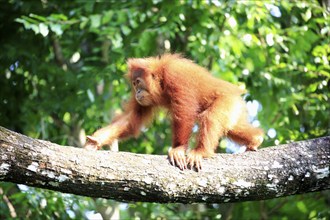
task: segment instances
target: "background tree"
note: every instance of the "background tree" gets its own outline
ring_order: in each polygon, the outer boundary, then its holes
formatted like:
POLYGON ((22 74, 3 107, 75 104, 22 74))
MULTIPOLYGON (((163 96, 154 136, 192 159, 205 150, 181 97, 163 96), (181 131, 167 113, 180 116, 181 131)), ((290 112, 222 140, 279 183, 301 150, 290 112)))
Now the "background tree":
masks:
MULTIPOLYGON (((263 147, 282 143, 330 135, 329 109, 330 49, 330 14, 316 1, 185 1, 74 1, 66 2, 9 0, 1 4, 0 45, 0 67, 2 74, 0 82, 0 125, 35 138, 45 139, 64 145, 82 146, 85 133, 92 133, 96 128, 106 125, 120 109, 122 101, 128 99, 129 87, 123 76, 126 70, 125 60, 129 57, 140 57, 160 54, 166 51, 180 52, 209 69, 215 76, 246 87, 249 92, 246 97, 255 124, 260 124, 268 134, 263 147)), ((184 218, 263 219, 282 218, 329 218, 329 191, 265 201, 218 205, 192 205, 170 204, 166 205, 142 203, 118 205, 122 218, 184 218)), ((104 215, 108 205, 114 205, 113 201, 78 197, 6 183, 0 183, 0 194, 4 202, 0 203, 0 217, 43 218, 79 218, 88 216, 96 210, 104 215)), ((153 124, 140 138, 127 141, 119 150, 141 153, 165 154, 171 138, 169 123, 164 112, 158 116, 153 124)), ((225 151, 226 141, 221 141, 221 151, 225 151)))

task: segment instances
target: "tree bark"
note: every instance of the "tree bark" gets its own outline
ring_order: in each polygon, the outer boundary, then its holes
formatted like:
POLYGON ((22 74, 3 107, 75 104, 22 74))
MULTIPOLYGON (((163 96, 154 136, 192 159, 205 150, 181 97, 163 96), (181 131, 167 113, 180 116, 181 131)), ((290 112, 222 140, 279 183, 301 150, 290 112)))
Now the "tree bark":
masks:
POLYGON ((240 154, 218 154, 212 158, 203 160, 203 169, 200 173, 189 169, 182 171, 175 167, 170 165, 166 156, 136 154, 125 152, 97 151, 90 151, 79 148, 61 146, 53 143, 28 137, 0 127, 0 181, 10 182, 86 196, 107 198, 125 202, 139 201, 165 203, 169 202, 190 203, 196 202, 211 203, 218 203, 269 199, 277 197, 330 189, 330 136, 262 149, 256 152, 248 152, 240 154))

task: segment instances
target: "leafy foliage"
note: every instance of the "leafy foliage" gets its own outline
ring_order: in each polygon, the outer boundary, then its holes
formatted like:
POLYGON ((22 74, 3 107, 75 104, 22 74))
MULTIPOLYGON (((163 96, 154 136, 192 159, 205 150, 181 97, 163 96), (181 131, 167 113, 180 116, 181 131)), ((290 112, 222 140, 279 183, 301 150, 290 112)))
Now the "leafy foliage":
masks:
MULTIPOLYGON (((167 51, 180 52, 209 69, 213 75, 240 85, 248 89, 247 100, 260 102, 257 120, 266 131, 274 131, 266 137, 265 146, 329 135, 330 131, 329 111, 330 47, 330 14, 316 1, 170 1, 149 0, 145 1, 39 1, 10 0, 2 3, 0 31, 0 67, 2 74, 0 82, 0 121, 1 125, 36 138, 40 138, 67 145, 81 146, 84 133, 91 133, 97 128, 105 125, 120 111, 122 102, 128 99, 130 88, 123 76, 126 70, 125 60, 129 57, 142 57, 160 54, 167 51)), ((320 219, 329 217, 329 192, 324 192, 267 201, 222 205, 165 205, 137 203, 121 207, 123 218, 168 218, 189 219, 216 218, 253 219, 257 218, 284 219, 320 219)), ((20 218, 79 218, 92 208, 92 200, 73 196, 65 196, 58 193, 34 189, 23 190, 14 185, 1 183, 3 202, 7 196, 20 218), (48 206, 42 207, 45 200, 48 206)), ((165 154, 171 140, 170 127, 166 112, 160 112, 152 126, 138 138, 126 141, 124 151, 165 154)), ((11 217, 7 203, 0 204, 0 217, 11 217)))

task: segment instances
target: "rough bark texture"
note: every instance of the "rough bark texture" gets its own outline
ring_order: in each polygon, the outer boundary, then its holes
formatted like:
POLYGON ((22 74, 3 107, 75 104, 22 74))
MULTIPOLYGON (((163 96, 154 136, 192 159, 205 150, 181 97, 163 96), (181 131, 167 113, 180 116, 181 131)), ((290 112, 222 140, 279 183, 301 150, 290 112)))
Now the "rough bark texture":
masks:
POLYGON ((109 198, 121 201, 142 201, 163 203, 170 202, 190 203, 197 202, 217 203, 267 199, 296 194, 329 189, 330 185, 329 169, 330 165, 330 137, 326 137, 267 148, 254 152, 248 152, 241 154, 218 154, 214 157, 203 161, 203 169, 200 173, 190 170, 182 171, 170 165, 166 156, 132 154, 127 152, 89 151, 78 148, 61 146, 45 141, 30 138, 0 127, 0 181, 5 181, 85 196, 109 198))

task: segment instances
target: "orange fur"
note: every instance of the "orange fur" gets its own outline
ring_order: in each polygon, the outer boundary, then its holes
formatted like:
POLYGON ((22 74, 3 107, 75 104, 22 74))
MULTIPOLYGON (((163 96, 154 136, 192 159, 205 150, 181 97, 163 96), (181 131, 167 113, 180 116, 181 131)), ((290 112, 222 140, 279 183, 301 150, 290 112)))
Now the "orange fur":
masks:
POLYGON ((246 145, 249 150, 255 150, 262 142, 263 133, 261 129, 253 127, 247 120, 246 108, 245 103, 240 96, 245 92, 236 86, 228 82, 212 77, 207 70, 201 67, 189 60, 182 57, 178 54, 165 54, 161 57, 139 58, 129 59, 127 63, 129 70, 127 76, 133 86, 132 93, 132 97, 127 105, 123 114, 113 120, 110 125, 95 132, 92 137, 89 137, 86 147, 91 148, 99 148, 103 145, 109 144, 115 139, 120 139, 138 135, 143 125, 147 125, 151 121, 154 111, 159 107, 163 107, 168 109, 172 115, 173 138, 172 148, 169 152, 169 158, 171 163, 178 166, 181 170, 188 167, 186 166, 195 167, 200 171, 202 158, 209 157, 213 155, 219 140, 223 136, 227 136, 240 144, 246 145), (193 126, 197 122, 199 126, 198 142, 196 148, 190 152, 187 157, 185 155, 193 126))

